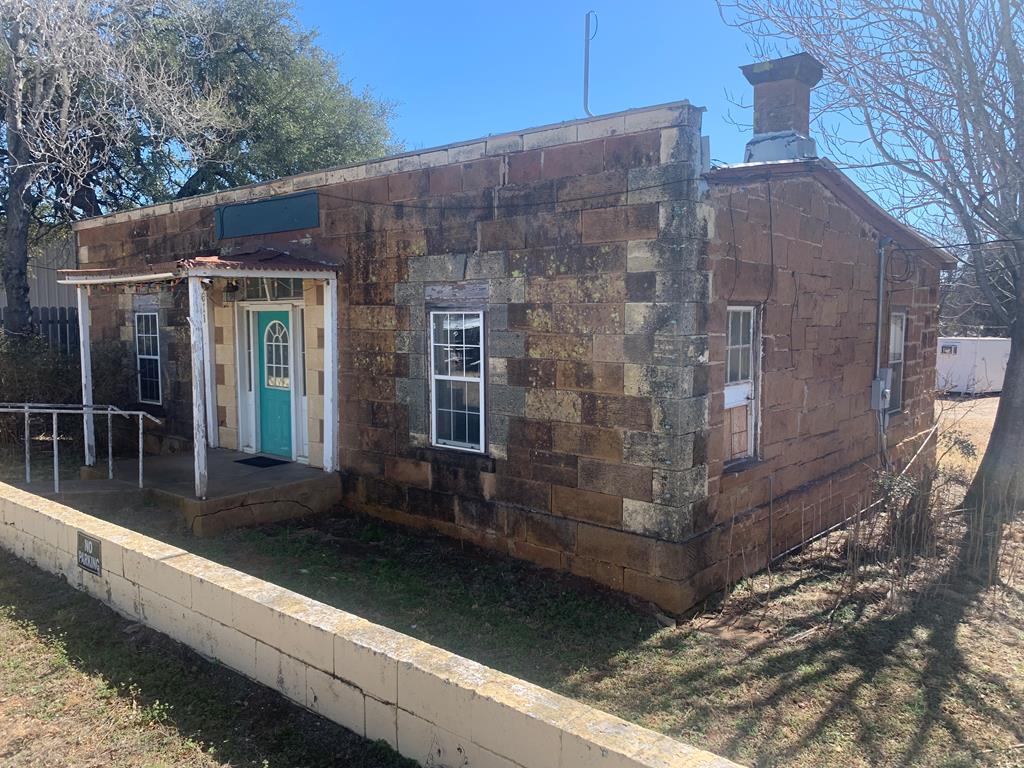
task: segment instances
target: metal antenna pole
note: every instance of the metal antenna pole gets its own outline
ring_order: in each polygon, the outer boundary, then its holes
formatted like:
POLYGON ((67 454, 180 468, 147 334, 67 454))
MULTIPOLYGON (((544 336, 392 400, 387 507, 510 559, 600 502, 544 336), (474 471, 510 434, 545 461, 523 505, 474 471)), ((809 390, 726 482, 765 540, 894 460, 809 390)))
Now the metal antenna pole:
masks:
POLYGON ((583 108, 587 116, 594 116, 589 107, 589 80, 590 58, 590 43, 596 37, 597 31, 598 18, 596 12, 592 10, 586 13, 585 18, 585 35, 584 58, 583 93, 583 108), (594 19, 594 28, 593 35, 591 32, 591 15, 594 19))

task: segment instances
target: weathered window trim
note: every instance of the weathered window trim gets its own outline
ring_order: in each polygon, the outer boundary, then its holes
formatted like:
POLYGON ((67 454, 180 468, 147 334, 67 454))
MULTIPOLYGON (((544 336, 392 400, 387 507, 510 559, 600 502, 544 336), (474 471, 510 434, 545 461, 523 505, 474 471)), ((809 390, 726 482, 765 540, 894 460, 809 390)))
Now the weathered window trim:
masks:
POLYGON ((487 449, 486 428, 486 335, 484 312, 479 308, 447 309, 430 310, 428 320, 428 342, 429 346, 430 384, 429 392, 430 412, 431 443, 434 447, 477 454, 485 454, 487 449), (437 373, 435 349, 444 345, 436 342, 434 336, 435 319, 447 315, 476 316, 479 320, 479 345, 466 345, 466 347, 479 346, 479 373, 477 377, 437 373), (439 381, 462 382, 479 387, 479 443, 472 443, 438 438, 438 410, 437 385, 439 381))
POLYGON ((156 405, 162 405, 162 365, 160 357, 159 315, 155 312, 136 312, 134 316, 135 324, 136 357, 137 379, 137 390, 139 398, 139 402, 156 405), (156 360, 156 376, 157 396, 155 400, 143 397, 142 377, 142 360, 156 360), (156 354, 143 353, 140 341, 143 338, 152 339, 156 354), (152 333, 140 331, 140 322, 141 318, 152 318, 153 326, 152 333))
POLYGON ((729 469, 755 464, 758 460, 760 420, 761 360, 760 325, 758 307, 754 305, 729 305, 726 309, 725 344, 725 384, 723 394, 723 405, 725 410, 741 405, 740 396, 747 402, 747 454, 728 458, 725 463, 729 469), (742 343, 742 334, 738 344, 730 336, 733 317, 736 313, 745 316, 746 328, 750 330, 748 343, 742 343), (737 350, 742 359, 738 360, 739 372, 732 371, 731 352, 737 350), (747 375, 743 376, 745 362, 747 375), (729 380, 735 373, 735 379, 729 380))
POLYGON ((908 314, 906 310, 900 309, 890 311, 889 322, 889 342, 888 363, 891 373, 890 390, 889 415, 895 415, 903 412, 905 401, 905 380, 906 336, 908 314), (898 331, 895 321, 898 317, 900 321, 898 331))

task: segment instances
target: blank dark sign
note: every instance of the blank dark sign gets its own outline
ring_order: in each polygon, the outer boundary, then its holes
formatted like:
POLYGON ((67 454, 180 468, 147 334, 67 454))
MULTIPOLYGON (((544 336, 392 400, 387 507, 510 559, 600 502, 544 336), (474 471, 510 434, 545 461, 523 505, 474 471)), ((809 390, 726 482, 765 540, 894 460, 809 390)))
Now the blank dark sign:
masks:
POLYGON ((319 227, 318 197, 316 192, 306 192, 293 195, 283 196, 263 200, 220 206, 215 209, 216 237, 220 239, 319 227))

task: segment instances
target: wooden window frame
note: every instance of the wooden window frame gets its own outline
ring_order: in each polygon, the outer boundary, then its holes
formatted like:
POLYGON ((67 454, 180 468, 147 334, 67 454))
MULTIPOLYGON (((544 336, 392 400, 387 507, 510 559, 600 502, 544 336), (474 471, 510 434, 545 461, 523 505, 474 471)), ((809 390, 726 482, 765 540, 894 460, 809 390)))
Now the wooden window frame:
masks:
POLYGON ((137 390, 140 403, 156 405, 162 405, 162 364, 160 356, 159 314, 155 312, 136 312, 134 316, 136 355, 137 381, 137 390), (143 398, 142 379, 142 367, 141 360, 156 360, 156 368, 157 400, 143 398), (144 336, 153 339, 156 351, 155 355, 141 353, 140 338, 144 336), (139 321, 144 317, 153 317, 153 333, 140 333, 139 321))
POLYGON ((429 406, 430 412, 431 445, 435 447, 484 455, 487 451, 486 426, 486 349, 485 312, 478 308, 432 309, 429 313, 428 333, 430 376, 429 406), (435 348, 442 345, 434 341, 434 328, 435 318, 450 315, 470 315, 479 317, 479 331, 480 371, 478 377, 438 374, 436 370, 435 357, 435 348), (436 393, 438 381, 455 381, 479 385, 479 443, 475 444, 439 439, 437 427, 438 405, 436 393))
POLYGON ((890 311, 889 318, 889 346, 887 363, 891 373, 890 388, 890 400, 888 412, 891 416, 903 412, 905 403, 905 370, 908 314, 906 310, 898 309, 890 311), (901 319, 899 344, 894 343, 894 332, 896 328, 893 321, 897 317, 901 319), (894 391, 899 393, 898 402, 893 396, 894 391))
POLYGON ((745 455, 732 457, 726 460, 726 465, 735 465, 756 461, 759 447, 759 434, 760 425, 759 410, 761 379, 760 340, 760 325, 758 307, 754 305, 729 305, 726 310, 725 343, 724 349, 725 381, 723 396, 724 411, 737 407, 742 403, 736 397, 742 397, 747 407, 747 451, 745 455), (741 313, 748 316, 747 325, 750 331, 749 344, 731 344, 730 334, 733 314, 741 313), (749 372, 749 376, 729 381, 730 371, 730 351, 747 349, 749 372), (747 394, 742 393, 744 389, 748 390, 747 394))

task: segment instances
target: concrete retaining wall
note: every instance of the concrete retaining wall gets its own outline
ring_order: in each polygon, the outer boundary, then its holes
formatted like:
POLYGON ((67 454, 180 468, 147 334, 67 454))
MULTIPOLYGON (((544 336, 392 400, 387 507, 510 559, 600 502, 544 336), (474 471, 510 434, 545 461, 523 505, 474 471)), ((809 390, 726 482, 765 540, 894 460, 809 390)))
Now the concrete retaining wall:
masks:
POLYGON ((60 575, 112 608, 277 691, 297 703, 369 739, 381 739, 422 765, 482 768, 573 768, 577 766, 616 768, 726 767, 733 763, 386 628, 153 539, 0 483, 0 545, 39 567, 60 575), (79 532, 100 542, 101 576, 95 576, 77 565, 79 532))

